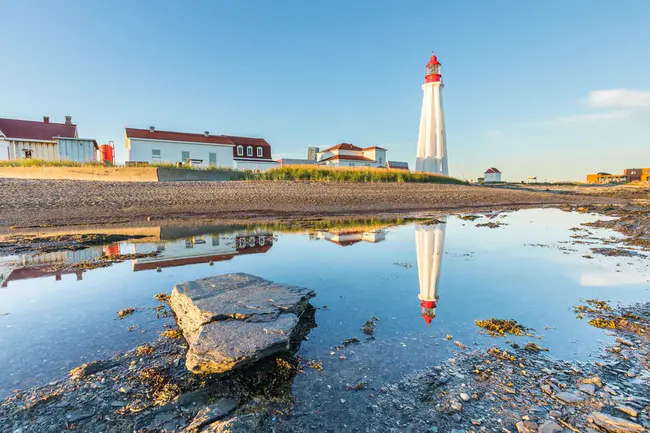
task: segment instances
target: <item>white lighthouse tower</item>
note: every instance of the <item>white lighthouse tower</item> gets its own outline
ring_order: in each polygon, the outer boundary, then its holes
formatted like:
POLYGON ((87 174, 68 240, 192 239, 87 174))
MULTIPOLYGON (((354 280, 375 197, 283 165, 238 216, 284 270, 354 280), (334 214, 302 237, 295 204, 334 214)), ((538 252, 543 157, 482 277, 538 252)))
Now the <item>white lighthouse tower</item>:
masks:
POLYGON ((440 64, 436 56, 433 54, 426 68, 425 82, 422 86, 423 92, 423 99, 417 151, 416 171, 448 175, 447 147, 442 103, 442 91, 443 85, 440 70, 440 64))
POLYGON ((420 301, 421 309, 421 314, 426 323, 429 324, 436 314, 436 310, 438 303, 438 284, 444 247, 445 231, 446 224, 441 223, 433 226, 426 226, 416 225, 416 241, 417 261, 420 291, 418 297, 420 301))

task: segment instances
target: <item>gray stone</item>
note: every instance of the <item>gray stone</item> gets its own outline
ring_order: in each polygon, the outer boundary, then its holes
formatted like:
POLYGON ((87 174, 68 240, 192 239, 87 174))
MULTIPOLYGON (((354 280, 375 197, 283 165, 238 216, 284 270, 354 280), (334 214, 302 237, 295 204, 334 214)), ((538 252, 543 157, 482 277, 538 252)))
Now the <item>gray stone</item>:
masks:
POLYGON ((450 405, 450 406, 452 410, 457 412, 461 411, 463 406, 462 405, 460 402, 456 401, 452 401, 450 405))
POLYGON ((567 392, 561 392, 555 395, 561 401, 568 404, 572 404, 579 403, 583 401, 584 401, 584 397, 581 396, 573 393, 567 392))
POLYGON ((298 317, 307 307, 309 299, 315 295, 313 290, 294 286, 276 284, 248 274, 230 274, 183 283, 174 286, 169 304, 175 315, 178 325, 189 345, 186 361, 187 368, 194 373, 223 373, 288 349, 291 336, 298 322, 298 317))
POLYGON ((468 401, 470 400, 470 396, 468 394, 464 393, 460 393, 460 398, 464 401, 468 401))
POLYGON ((553 421, 548 420, 539 427, 539 433, 554 433, 563 432, 564 428, 559 425, 553 421))
POLYGON ((115 361, 94 361, 89 363, 84 364, 74 369, 70 373, 70 378, 76 380, 84 378, 88 376, 113 367, 115 366, 115 361))
POLYGON ((538 431, 538 427, 536 423, 529 421, 521 421, 517 423, 516 422, 516 426, 518 433, 531 433, 536 432, 538 431))
POLYGON ((629 406, 624 405, 620 405, 615 408, 615 409, 624 413, 632 417, 637 417, 638 413, 635 409, 629 406))
POLYGON ((593 423, 609 432, 618 433, 643 433, 647 431, 643 426, 621 418, 610 416, 600 412, 592 412, 589 416, 593 419, 593 423))
POLYGON ((556 410, 551 410, 549 413, 550 416, 556 418, 557 418, 561 417, 562 413, 560 411, 556 410))
POLYGON ((578 388, 580 391, 589 395, 594 395, 596 389, 594 384, 587 383, 583 383, 578 386, 578 388))
POLYGON ((545 384, 541 386, 541 390, 545 393, 549 395, 552 395, 552 389, 549 384, 545 384))
POLYGON ((235 416, 225 420, 210 424, 202 429, 200 433, 247 433, 256 430, 259 426, 263 417, 261 414, 253 413, 254 414, 241 415, 235 416))
POLYGON ((187 428, 187 431, 191 432, 195 432, 205 426, 213 423, 223 418, 236 409, 237 405, 236 400, 225 398, 219 400, 213 404, 200 410, 187 428))
POLYGON ((66 421, 67 421, 71 423, 77 422, 91 417, 95 414, 92 412, 73 411, 73 412, 68 413, 66 416, 66 421))

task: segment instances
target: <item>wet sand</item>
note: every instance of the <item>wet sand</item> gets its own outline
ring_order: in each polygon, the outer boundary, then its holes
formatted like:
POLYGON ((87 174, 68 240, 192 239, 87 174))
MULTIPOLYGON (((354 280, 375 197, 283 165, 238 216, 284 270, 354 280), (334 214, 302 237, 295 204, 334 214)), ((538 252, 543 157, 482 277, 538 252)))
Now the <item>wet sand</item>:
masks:
POLYGON ((197 219, 211 220, 265 218, 283 218, 325 216, 409 214, 431 215, 437 211, 452 211, 486 209, 507 209, 548 205, 604 203, 624 203, 627 199, 596 195, 588 195, 575 191, 551 192, 477 186, 430 184, 272 182, 175 182, 145 183, 38 180, 0 179, 0 227, 47 227, 82 224, 111 224, 152 220, 197 219))

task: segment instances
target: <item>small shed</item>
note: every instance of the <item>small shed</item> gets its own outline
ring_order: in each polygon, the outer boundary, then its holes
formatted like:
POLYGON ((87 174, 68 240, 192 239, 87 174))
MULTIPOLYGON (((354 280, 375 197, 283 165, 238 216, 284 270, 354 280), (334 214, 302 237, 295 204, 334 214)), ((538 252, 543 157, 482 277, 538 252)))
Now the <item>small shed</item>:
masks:
POLYGON ((387 161, 386 167, 389 169, 409 170, 409 167, 407 162, 395 161, 387 161))
POLYGON ((498 169, 494 167, 490 167, 489 169, 484 172, 484 181, 485 183, 494 182, 500 182, 502 181, 501 176, 502 173, 498 169))

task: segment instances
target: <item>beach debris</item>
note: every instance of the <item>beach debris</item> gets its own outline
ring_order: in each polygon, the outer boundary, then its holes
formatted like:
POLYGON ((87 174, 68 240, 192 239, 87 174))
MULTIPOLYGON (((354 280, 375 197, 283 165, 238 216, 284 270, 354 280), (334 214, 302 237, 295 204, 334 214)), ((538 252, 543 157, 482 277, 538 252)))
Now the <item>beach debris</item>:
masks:
POLYGON ((121 319, 134 313, 135 312, 135 308, 128 307, 117 312, 117 316, 121 319))
POLYGON ((491 318, 487 320, 475 320, 475 324, 484 329, 490 336, 497 337, 502 337, 508 334, 519 336, 525 336, 529 330, 529 329, 514 320, 508 320, 491 318))
POLYGON ((373 315, 371 319, 367 320, 364 324, 361 329, 363 333, 370 336, 374 335, 376 326, 376 324, 379 320, 378 318, 373 315))
POLYGON ((529 342, 524 346, 524 350, 530 351, 531 352, 535 352, 548 351, 548 349, 540 347, 540 346, 533 342, 529 342))

